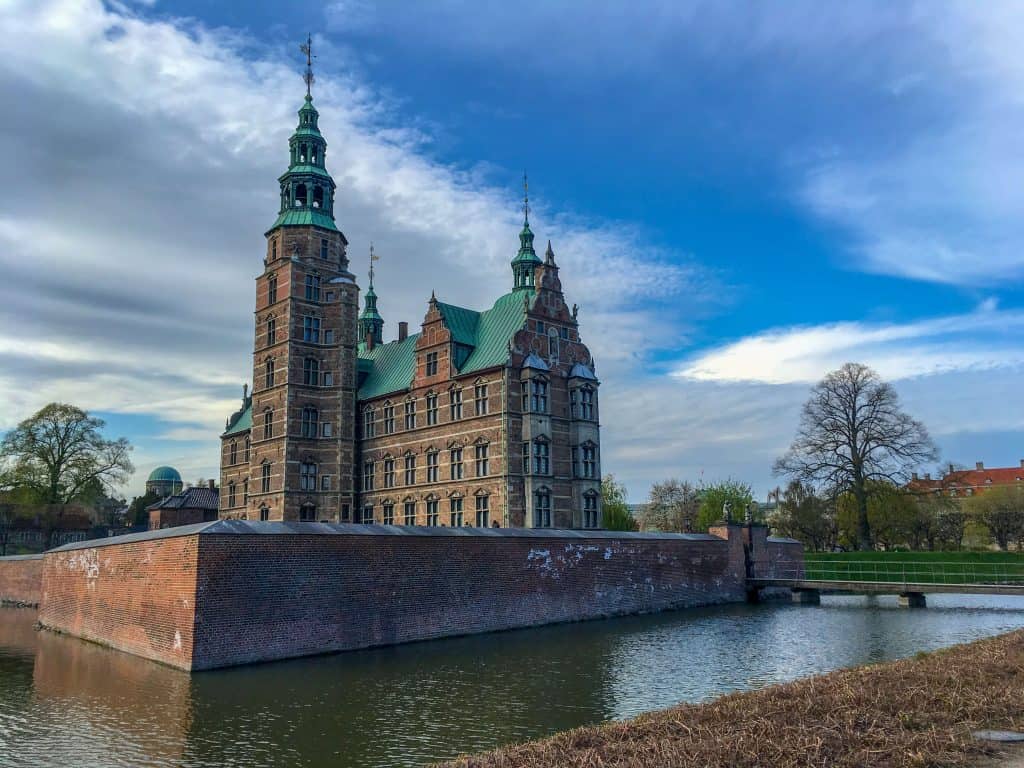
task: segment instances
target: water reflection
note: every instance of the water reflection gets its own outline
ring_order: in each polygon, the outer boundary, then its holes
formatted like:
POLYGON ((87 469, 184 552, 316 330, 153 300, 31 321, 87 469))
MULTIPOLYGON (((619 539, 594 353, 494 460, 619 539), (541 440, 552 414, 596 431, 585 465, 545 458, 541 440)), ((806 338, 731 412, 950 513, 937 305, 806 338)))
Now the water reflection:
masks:
POLYGON ((0 610, 0 766, 322 766, 411 766, 586 724, 625 717, 682 701, 699 701, 727 691, 761 686, 839 667, 894 658, 1024 626, 1024 599, 943 595, 930 599, 927 610, 900 609, 888 598, 829 597, 819 606, 734 606, 495 634, 205 673, 193 676, 71 638, 33 631, 34 613, 22 610, 0 610))

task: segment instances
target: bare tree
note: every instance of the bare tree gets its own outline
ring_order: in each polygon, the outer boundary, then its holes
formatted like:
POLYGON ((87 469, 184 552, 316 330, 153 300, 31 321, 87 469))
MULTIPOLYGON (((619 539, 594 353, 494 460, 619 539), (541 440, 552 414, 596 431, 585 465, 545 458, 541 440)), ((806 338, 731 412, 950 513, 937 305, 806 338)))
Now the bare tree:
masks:
POLYGON ((129 458, 131 448, 126 439, 107 440, 100 434, 105 422, 74 406, 60 403, 51 403, 9 431, 0 444, 0 460, 5 469, 6 483, 12 487, 31 491, 38 502, 46 504, 66 504, 77 500, 84 494, 98 487, 108 488, 127 480, 134 468, 129 458))
POLYGON ((936 449, 925 427, 901 410, 897 392, 870 368, 859 363, 849 363, 830 373, 812 389, 811 396, 803 408, 797 434, 788 452, 776 461, 774 468, 776 474, 786 475, 827 488, 835 498, 846 492, 854 497, 857 514, 857 542, 860 549, 872 549, 873 541, 868 516, 868 503, 872 482, 905 483, 910 470, 937 458, 936 449))
POLYGON ((640 512, 639 521, 642 530, 655 530, 665 532, 692 532, 694 528, 700 503, 698 490, 688 482, 682 482, 674 478, 652 485, 648 502, 640 512))

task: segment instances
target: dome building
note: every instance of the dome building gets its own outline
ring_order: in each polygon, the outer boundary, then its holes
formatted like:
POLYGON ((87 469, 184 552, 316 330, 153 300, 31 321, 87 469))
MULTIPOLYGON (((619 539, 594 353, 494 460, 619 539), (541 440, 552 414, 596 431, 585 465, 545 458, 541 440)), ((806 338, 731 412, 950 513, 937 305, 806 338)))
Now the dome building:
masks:
POLYGON ((148 477, 145 487, 147 493, 155 493, 162 498, 180 493, 183 487, 183 483, 180 473, 172 467, 166 466, 160 466, 153 470, 148 477))

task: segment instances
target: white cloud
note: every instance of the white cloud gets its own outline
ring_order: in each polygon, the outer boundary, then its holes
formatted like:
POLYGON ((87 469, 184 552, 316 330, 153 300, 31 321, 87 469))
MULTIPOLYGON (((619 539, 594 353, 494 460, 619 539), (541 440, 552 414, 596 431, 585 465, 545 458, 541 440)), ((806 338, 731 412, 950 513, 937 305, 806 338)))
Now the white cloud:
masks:
POLYGON ((973 313, 902 324, 887 324, 851 322, 769 330, 702 353, 683 363, 675 372, 675 376, 700 381, 738 382, 743 381, 777 384, 819 381, 827 372, 853 359, 873 366, 885 378, 895 380, 955 371, 1024 366, 1024 349, 1019 340, 1024 327, 1024 311, 998 311, 992 301, 986 301, 973 313))

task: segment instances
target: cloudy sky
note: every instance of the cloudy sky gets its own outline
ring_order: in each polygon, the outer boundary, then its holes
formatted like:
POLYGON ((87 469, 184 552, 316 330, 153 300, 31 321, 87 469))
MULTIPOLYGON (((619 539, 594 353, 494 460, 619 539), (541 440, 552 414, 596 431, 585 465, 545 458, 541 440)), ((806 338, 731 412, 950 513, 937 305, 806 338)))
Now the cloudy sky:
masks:
POLYGON ((312 30, 318 55, 315 94, 329 148, 328 166, 339 186, 337 216, 360 274, 371 238, 382 256, 377 287, 389 337, 400 320, 420 322, 432 287, 443 300, 483 308, 511 285, 508 261, 516 252, 521 172, 530 171, 534 231, 555 246, 569 302, 579 302, 583 336, 596 354, 602 387, 603 467, 626 482, 634 502, 659 478, 744 479, 762 495, 776 484, 769 465, 789 442, 809 386, 846 360, 867 362, 896 384, 908 410, 928 424, 947 462, 1013 465, 1024 456, 1024 344, 1024 3, 805 2, 525 3, 288 2, 101 2, 97 0, 3 0, 0 8, 0 355, 0 431, 51 400, 69 401, 95 411, 136 445, 136 492, 153 465, 171 463, 188 479, 217 475, 218 434, 249 380, 254 283, 277 204, 276 184, 303 92, 298 43, 312 30))

